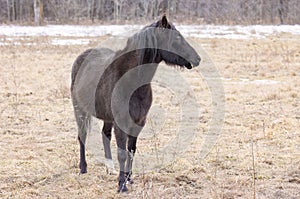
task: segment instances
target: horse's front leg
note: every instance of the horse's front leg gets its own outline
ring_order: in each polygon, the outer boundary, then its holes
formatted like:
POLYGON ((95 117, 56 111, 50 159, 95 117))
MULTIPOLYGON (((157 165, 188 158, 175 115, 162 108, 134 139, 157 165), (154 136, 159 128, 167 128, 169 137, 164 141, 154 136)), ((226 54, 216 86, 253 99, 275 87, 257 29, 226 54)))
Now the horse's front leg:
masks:
POLYGON ((115 126, 115 133, 117 145, 118 149, 117 149, 119 165, 119 177, 118 182, 118 192, 124 192, 128 191, 126 184, 125 169, 125 165, 127 158, 126 144, 127 140, 127 134, 120 129, 116 124, 115 126))
POLYGON ((111 141, 111 135, 113 124, 114 123, 104 122, 104 125, 102 131, 102 139, 104 148, 105 156, 105 165, 107 169, 107 173, 110 174, 114 174, 115 172, 115 170, 112 158, 110 143, 111 141))
POLYGON ((136 151, 136 147, 137 137, 136 137, 129 135, 128 136, 128 148, 127 146, 128 152, 127 152, 128 154, 126 163, 125 174, 126 180, 129 184, 133 184, 133 182, 131 178, 132 170, 132 166, 134 155, 136 151))

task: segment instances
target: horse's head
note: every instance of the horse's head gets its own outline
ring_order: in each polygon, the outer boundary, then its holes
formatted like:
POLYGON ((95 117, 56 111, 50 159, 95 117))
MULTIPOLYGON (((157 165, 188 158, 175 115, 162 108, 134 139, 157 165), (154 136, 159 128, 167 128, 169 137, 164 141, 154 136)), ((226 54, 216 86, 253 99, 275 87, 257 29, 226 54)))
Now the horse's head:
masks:
POLYGON ((151 26, 156 28, 156 33, 157 47, 157 54, 160 59, 169 65, 176 65, 190 69, 194 66, 198 66, 201 60, 200 56, 199 56, 195 50, 184 38, 181 34, 175 27, 174 25, 168 22, 166 16, 163 16, 161 20, 151 25, 151 26))
POLYGON ((162 61, 169 65, 173 65, 183 67, 190 69, 194 66, 198 66, 201 60, 200 56, 197 53, 194 49, 184 38, 181 34, 175 27, 173 24, 169 23, 165 15, 162 18, 162 19, 144 28, 140 31, 128 39, 126 49, 126 51, 138 50, 139 60, 139 64, 152 63, 158 63, 162 61))

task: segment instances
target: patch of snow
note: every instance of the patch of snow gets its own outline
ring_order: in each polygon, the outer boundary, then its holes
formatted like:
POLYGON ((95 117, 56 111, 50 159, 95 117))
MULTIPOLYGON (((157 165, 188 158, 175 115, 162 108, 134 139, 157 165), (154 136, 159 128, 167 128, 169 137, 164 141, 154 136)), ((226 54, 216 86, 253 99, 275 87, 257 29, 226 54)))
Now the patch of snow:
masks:
POLYGON ((225 78, 227 79, 223 79, 224 83, 231 84, 237 84, 246 85, 250 84, 259 85, 275 85, 280 83, 279 81, 273 80, 264 79, 252 80, 247 79, 243 78, 237 79, 239 80, 234 80, 230 78, 225 78))
POLYGON ((22 46, 20 45, 29 46, 33 46, 38 44, 34 42, 28 43, 21 42, 17 41, 13 41, 15 42, 0 42, 0 46, 22 46))
POLYGON ((82 37, 94 37, 106 35, 123 36, 128 36, 129 30, 137 30, 141 28, 141 26, 135 25, 111 25, 89 26, 84 26, 64 25, 60 25, 34 26, 24 26, 2 25, 0 28, 0 35, 9 36, 59 36, 82 37))
POLYGON ((52 39, 51 42, 52 45, 84 45, 89 44, 90 40, 88 39, 52 39))
POLYGON ((279 81, 262 79, 260 80, 255 80, 251 81, 252 84, 261 85, 273 85, 281 83, 279 81))
POLYGON ((255 38, 262 39, 268 37, 266 36, 274 35, 282 33, 288 33, 298 35, 300 34, 300 25, 281 25, 277 26, 269 25, 263 25, 241 26, 224 26, 220 25, 216 26, 212 25, 198 25, 194 26, 184 25, 176 27, 181 31, 183 35, 188 36, 202 38, 214 38, 237 39, 248 39, 255 38))

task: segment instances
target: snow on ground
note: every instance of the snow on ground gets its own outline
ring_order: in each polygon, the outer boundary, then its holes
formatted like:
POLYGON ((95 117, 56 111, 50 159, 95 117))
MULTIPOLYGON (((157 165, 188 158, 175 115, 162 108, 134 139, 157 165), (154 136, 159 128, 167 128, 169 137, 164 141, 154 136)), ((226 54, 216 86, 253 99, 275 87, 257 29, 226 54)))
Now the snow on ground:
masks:
POLYGON ((246 85, 250 84, 261 85, 271 85, 280 84, 280 82, 279 81, 264 79, 251 80, 243 78, 235 80, 228 78, 230 79, 225 79, 225 81, 224 82, 228 84, 241 84, 246 85))
POLYGON ((52 39, 51 42, 52 45, 84 45, 89 44, 89 40, 87 39, 52 39))
POLYGON ((7 36, 58 36, 81 37, 94 37, 106 35, 121 36, 127 36, 128 30, 132 30, 137 29, 137 30, 142 26, 132 25, 111 25, 89 26, 85 26, 63 25, 58 25, 36 26, 10 26, 2 25, 0 28, 0 35, 7 36))
MULTIPOLYGON (((130 36, 142 28, 144 26, 138 25, 105 25, 93 26, 59 25, 33 26, 0 25, 0 46, 15 45, 38 45, 27 38, 30 37, 44 36, 55 37, 60 37, 58 38, 53 38, 47 43, 41 43, 47 45, 84 45, 89 44, 91 37, 97 37, 107 35, 122 37, 126 37, 130 36), (63 38, 61 37, 75 37, 73 38, 63 38)), ((300 35, 300 25, 290 25, 270 26, 264 25, 242 26, 206 25, 178 25, 177 28, 185 37, 209 38, 230 39, 249 39, 253 38, 258 39, 263 39, 269 36, 285 33, 295 34, 300 35)))
MULTIPOLYGON (((222 82, 225 84, 229 84, 246 85, 256 85, 263 86, 274 85, 283 83, 284 82, 274 80, 266 79, 260 79, 252 80, 245 78, 221 78, 222 82)), ((217 78, 211 78, 213 80, 217 78)))
POLYGON ((300 33, 300 25, 282 25, 278 26, 264 25, 241 26, 218 26, 210 25, 192 26, 188 26, 182 25, 177 28, 186 36, 202 38, 214 38, 237 39, 248 39, 255 38, 262 39, 267 37, 273 35, 284 33, 296 34, 299 35, 300 33))
MULTIPOLYGON (((144 26, 138 25, 110 25, 88 26, 62 25, 51 25, 35 27, 36 26, 22 26, 4 25, 0 25, 0 36, 13 37, 24 37, 47 36, 58 37, 62 36, 69 37, 95 37, 107 35, 127 37, 142 28, 144 26)), ((209 38, 239 39, 246 39, 257 38, 262 39, 271 35, 285 33, 296 34, 300 34, 300 25, 291 25, 269 26, 264 25, 242 26, 199 25, 180 25, 176 27, 183 35, 188 37, 209 38)), ((53 41, 54 45, 66 43, 64 45, 81 44, 80 42, 62 42, 53 41)))

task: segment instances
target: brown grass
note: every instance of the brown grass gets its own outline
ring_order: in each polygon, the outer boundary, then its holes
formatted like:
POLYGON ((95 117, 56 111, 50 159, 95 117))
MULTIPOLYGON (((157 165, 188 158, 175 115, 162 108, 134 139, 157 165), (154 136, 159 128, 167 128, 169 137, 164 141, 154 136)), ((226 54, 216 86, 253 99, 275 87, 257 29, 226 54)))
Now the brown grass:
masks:
MULTIPOLYGON (((300 198, 300 157, 299 150, 300 136, 299 132, 300 104, 299 96, 300 90, 300 50, 299 36, 287 35, 279 35, 268 39, 252 40, 198 39, 196 40, 202 44, 224 79, 226 106, 226 115, 222 132, 216 145, 205 159, 196 158, 211 118, 211 105, 210 94, 204 81, 196 81, 194 71, 185 71, 181 73, 191 85, 202 110, 196 137, 187 151, 187 155, 152 171, 136 171, 134 175, 134 183, 130 188, 129 194, 116 194, 117 183, 116 176, 106 174, 104 165, 93 161, 95 154, 88 152, 88 175, 78 175, 79 148, 76 138, 77 131, 70 99, 69 84, 71 66, 78 53, 91 46, 97 46, 98 42, 105 38, 93 38, 91 45, 73 46, 59 46, 45 45, 51 38, 47 37, 29 38, 34 42, 38 42, 37 46, 0 46, 1 51, 0 58, 1 62, 0 73, 1 84, 0 103, 0 198, 155 198, 255 198, 300 198), (276 80, 279 84, 255 84, 253 80, 276 80), (249 79, 243 83, 240 79, 249 79)), ((163 107, 167 110, 164 123, 153 116, 152 126, 161 126, 161 134, 148 138, 141 138, 138 143, 138 155, 142 156, 160 146, 164 146, 173 136, 174 126, 179 110, 170 91, 155 86, 155 105, 163 107)))

